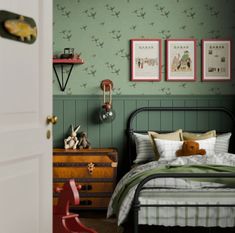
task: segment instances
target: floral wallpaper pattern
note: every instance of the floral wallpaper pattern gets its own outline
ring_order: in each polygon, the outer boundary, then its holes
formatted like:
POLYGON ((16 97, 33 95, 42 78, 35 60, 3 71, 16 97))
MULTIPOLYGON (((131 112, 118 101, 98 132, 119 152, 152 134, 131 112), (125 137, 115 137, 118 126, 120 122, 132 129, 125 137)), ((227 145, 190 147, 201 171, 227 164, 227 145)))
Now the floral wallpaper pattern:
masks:
MULTIPOLYGON (((206 38, 227 38, 231 39, 233 44, 235 36, 235 0, 229 0, 118 0, 54 0, 54 31, 53 38, 54 55, 58 55, 62 53, 64 48, 70 47, 75 49, 75 53, 79 54, 83 58, 85 63, 81 65, 75 65, 66 89, 63 94, 71 95, 85 95, 102 94, 99 86, 102 79, 111 79, 114 84, 114 94, 119 95, 195 95, 223 95, 235 93, 235 61, 232 65, 232 81, 226 82, 201 82, 201 39, 206 38), (197 38, 197 82, 165 82, 165 38, 197 38), (162 78, 161 82, 130 82, 130 38, 162 38, 162 78)), ((59 88, 55 75, 53 82, 54 90, 54 94, 62 94, 59 88)), ((68 74, 70 67, 65 67, 64 72, 68 74)), ((235 47, 232 47, 232 56, 234 56, 235 47)))

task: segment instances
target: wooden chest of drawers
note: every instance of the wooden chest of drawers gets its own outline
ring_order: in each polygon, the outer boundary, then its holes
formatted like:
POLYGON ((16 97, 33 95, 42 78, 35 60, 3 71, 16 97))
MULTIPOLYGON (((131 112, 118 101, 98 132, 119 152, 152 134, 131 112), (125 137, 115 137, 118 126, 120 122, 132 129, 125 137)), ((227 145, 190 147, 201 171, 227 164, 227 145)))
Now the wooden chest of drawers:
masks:
POLYGON ((76 150, 54 149, 53 152, 53 200, 54 204, 57 203, 57 199, 58 195, 57 188, 63 186, 63 183, 70 179, 70 178, 74 178, 77 184, 81 184, 82 188, 79 192, 81 200, 80 205, 76 208, 83 209, 103 209, 107 208, 110 198, 115 187, 116 181, 116 176, 118 156, 116 149, 82 149, 76 150))

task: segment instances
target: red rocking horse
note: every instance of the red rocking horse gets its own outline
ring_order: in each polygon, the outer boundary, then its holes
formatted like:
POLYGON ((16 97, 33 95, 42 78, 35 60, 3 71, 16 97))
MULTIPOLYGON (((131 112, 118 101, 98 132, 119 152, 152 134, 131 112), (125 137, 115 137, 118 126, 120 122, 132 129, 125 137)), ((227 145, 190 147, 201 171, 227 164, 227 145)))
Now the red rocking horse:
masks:
POLYGON ((78 190, 80 190, 81 186, 77 187, 75 182, 72 178, 69 181, 64 184, 63 188, 60 188, 55 191, 60 192, 61 192, 59 196, 58 203, 54 208, 53 213, 53 233, 97 233, 96 231, 92 229, 85 226, 80 222, 78 214, 70 213, 69 210, 69 205, 79 205, 80 201, 78 190))

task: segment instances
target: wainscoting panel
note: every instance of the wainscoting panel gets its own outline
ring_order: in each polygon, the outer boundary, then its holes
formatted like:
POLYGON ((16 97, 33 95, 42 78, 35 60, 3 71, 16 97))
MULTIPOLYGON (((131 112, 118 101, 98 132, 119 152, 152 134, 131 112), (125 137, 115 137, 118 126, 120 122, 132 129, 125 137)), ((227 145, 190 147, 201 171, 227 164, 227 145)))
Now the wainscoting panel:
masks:
MULTIPOLYGON (((219 107, 226 107, 235 112, 235 96, 148 96, 113 96, 113 107, 116 113, 116 119, 111 123, 101 123, 98 116, 99 111, 102 105, 102 96, 90 96, 78 95, 74 96, 54 95, 54 115, 58 116, 59 120, 53 131, 53 137, 54 147, 64 147, 64 138, 70 135, 71 125, 72 123, 74 126, 81 125, 79 132, 83 131, 87 132, 89 140, 91 143, 92 147, 116 147, 119 152, 119 173, 123 169, 123 165, 127 162, 126 153, 126 137, 125 132, 127 119, 132 111, 140 107, 153 106, 172 107, 200 107, 210 106, 219 107)), ((147 128, 150 130, 156 130, 169 131, 181 128, 185 130, 197 130, 202 131, 216 128, 218 130, 231 130, 231 123, 224 114, 212 112, 163 112, 140 113, 133 123, 134 127, 141 131, 147 128)))

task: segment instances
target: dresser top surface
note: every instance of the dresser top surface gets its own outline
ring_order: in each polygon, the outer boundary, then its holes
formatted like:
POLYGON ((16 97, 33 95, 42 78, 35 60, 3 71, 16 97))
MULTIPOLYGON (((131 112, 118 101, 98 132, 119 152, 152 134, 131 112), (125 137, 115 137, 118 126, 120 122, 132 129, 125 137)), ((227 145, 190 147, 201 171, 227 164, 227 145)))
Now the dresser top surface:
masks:
POLYGON ((68 154, 76 153, 74 154, 79 153, 98 153, 96 152, 104 153, 117 152, 117 150, 113 148, 99 148, 83 149, 66 149, 58 148, 54 148, 53 151, 53 153, 70 153, 68 154))

